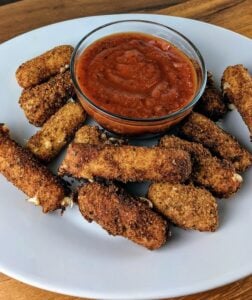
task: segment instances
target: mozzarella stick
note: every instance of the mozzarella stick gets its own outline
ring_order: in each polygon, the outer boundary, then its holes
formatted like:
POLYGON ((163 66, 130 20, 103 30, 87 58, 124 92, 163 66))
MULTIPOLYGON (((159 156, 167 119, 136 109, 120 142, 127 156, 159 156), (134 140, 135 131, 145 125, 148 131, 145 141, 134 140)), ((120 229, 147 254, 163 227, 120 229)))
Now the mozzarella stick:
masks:
POLYGON ((56 75, 56 76, 51 78, 49 81, 23 91, 19 100, 19 104, 24 111, 26 117, 30 123, 36 126, 41 126, 60 108, 66 103, 68 99, 74 95, 74 90, 71 79, 70 72, 66 71, 65 73, 56 75))
POLYGON ((242 65, 233 65, 235 66, 230 66, 224 71, 222 79, 222 88, 224 96, 227 98, 228 102, 232 103, 237 109, 243 119, 249 130, 251 139, 252 139, 252 80, 251 76, 246 68, 242 65))
POLYGON ((218 156, 231 162, 236 170, 236 171, 241 172, 245 171, 252 163, 252 156, 245 148, 241 146, 235 138, 226 132, 218 126, 212 121, 206 117, 198 113, 191 113, 186 121, 181 128, 181 132, 184 136, 190 140, 200 143, 205 147, 209 149, 212 153, 218 156))
POLYGON ((168 223, 162 217, 152 210, 145 202, 139 201, 127 194, 122 190, 113 185, 106 186, 96 183, 88 183, 80 188, 78 194, 78 203, 81 214, 90 222, 94 221, 100 225, 110 234, 114 236, 122 236, 134 242, 151 250, 158 249, 166 242, 168 234, 168 223))
POLYGON ((51 77, 66 70, 69 66, 71 57, 73 51, 73 47, 69 45, 61 45, 63 46, 58 46, 48 51, 43 54, 32 59, 26 62, 19 66, 16 72, 16 78, 19 85, 24 88, 28 88, 39 84, 47 80, 51 77))
POLYGON ((194 106, 194 111, 196 111, 206 116, 212 120, 215 121, 219 120, 219 119, 224 117, 228 110, 227 105, 224 101, 222 97, 221 92, 215 87, 214 82, 212 76, 212 74, 208 72, 206 88, 202 96, 195 107, 194 106))
POLYGON ((181 149, 186 151, 190 153, 192 158, 193 164, 193 168, 191 176, 192 181, 196 184, 204 187, 210 191, 214 196, 221 198, 227 198, 237 191, 241 185, 242 179, 240 175, 236 173, 234 168, 230 162, 218 159, 217 157, 212 156, 208 149, 204 148, 201 144, 187 141, 174 136, 164 136, 160 141, 159 146, 176 149, 181 149))
POLYGON ((201 231, 215 231, 218 226, 218 217, 217 204, 215 198, 207 190, 189 185, 165 183, 154 183, 149 187, 148 196, 149 199, 157 210, 166 217, 174 224, 185 229, 193 229, 201 231))
POLYGON ((77 143, 73 143, 68 148, 67 153, 59 169, 59 175, 69 175, 78 178, 92 179, 95 177, 101 177, 106 179, 117 180, 124 182, 133 181, 139 182, 149 180, 158 181, 181 182, 187 179, 191 172, 191 164, 190 155, 186 152, 182 150, 167 149, 157 147, 147 148, 149 147, 122 146, 100 145, 102 146, 89 145, 77 143))
POLYGON ((106 134, 104 130, 100 129, 98 126, 94 126, 84 125, 76 132, 73 142, 75 143, 79 143, 97 145, 102 145, 109 144, 118 145, 127 144, 126 140, 121 139, 112 137, 110 137, 106 134))
POLYGON ((0 171, 6 178, 6 179, 31 198, 28 201, 41 206, 44 213, 50 212, 63 207, 72 201, 68 196, 69 191, 61 180, 55 176, 44 166, 37 161, 27 149, 24 149, 14 141, 10 139, 8 130, 5 125, 0 125, 0 171))
POLYGON ((79 103, 73 103, 69 102, 56 112, 43 126, 38 132, 29 139, 26 146, 34 155, 42 161, 46 162, 50 162, 53 158, 57 156, 62 149, 71 139, 76 131, 84 122, 86 118, 86 114, 82 107, 79 103))

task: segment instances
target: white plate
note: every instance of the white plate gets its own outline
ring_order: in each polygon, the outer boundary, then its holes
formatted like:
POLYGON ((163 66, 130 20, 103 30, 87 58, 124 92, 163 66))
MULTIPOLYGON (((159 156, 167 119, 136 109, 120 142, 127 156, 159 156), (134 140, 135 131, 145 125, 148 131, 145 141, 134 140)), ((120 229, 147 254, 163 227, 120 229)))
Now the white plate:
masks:
MULTIPOLYGON (((127 299, 148 299, 177 296, 204 291, 234 281, 252 273, 252 242, 251 238, 252 218, 251 186, 252 178, 252 169, 244 175, 245 181, 240 191, 230 200, 219 201, 220 217, 220 229, 215 233, 201 233, 173 228, 173 238, 160 250, 151 252, 120 237, 111 237, 94 223, 90 224, 82 218, 76 207, 67 210, 62 218, 58 212, 46 215, 41 213, 41 209, 25 202, 25 195, 0 176, 1 197, 0 208, 0 271, 24 282, 44 289, 77 296, 100 298, 127 299)), ((242 63, 252 71, 252 42, 247 38, 230 31, 204 23, 187 19, 157 15, 119 15, 90 17, 63 22, 38 29, 22 35, 0 45, 0 108, 0 121, 9 124, 13 138, 22 143, 37 129, 29 125, 17 103, 21 91, 15 80, 15 71, 19 64, 59 44, 76 44, 89 30, 108 22, 125 19, 146 19, 156 21, 172 27, 184 34, 200 49, 208 67, 219 80, 224 68, 228 65, 242 63)), ((223 125, 240 139, 252 151, 248 135, 248 131, 237 113, 232 111, 226 118, 223 125)))

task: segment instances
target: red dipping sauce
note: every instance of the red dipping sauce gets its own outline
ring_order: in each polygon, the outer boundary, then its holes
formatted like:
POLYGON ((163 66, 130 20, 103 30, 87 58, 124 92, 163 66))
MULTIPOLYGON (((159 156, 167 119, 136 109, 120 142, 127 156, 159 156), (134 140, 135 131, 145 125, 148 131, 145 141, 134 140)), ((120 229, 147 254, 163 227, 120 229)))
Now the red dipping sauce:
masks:
POLYGON ((194 98, 197 88, 197 76, 195 68, 191 60, 180 50, 170 43, 160 38, 140 33, 130 32, 111 35, 96 41, 85 49, 78 59, 76 66, 76 78, 82 91, 94 104, 110 113, 132 118, 152 118, 164 116, 179 110, 190 102, 194 98))

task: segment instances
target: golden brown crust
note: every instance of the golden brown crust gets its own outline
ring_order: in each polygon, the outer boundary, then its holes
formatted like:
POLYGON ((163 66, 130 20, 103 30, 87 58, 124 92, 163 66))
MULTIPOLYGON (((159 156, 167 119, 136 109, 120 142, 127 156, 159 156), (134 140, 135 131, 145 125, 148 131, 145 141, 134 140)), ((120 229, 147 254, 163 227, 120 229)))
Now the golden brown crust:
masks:
POLYGON ((175 224, 185 229, 193 229, 201 231, 215 231, 218 226, 218 217, 217 204, 215 198, 206 190, 201 188, 197 188, 192 185, 188 185, 164 183, 155 183, 150 186, 148 193, 148 197, 152 202, 155 208, 175 224))
POLYGON ((231 162, 236 170, 239 172, 245 171, 252 163, 252 156, 245 148, 241 146, 235 138, 223 130, 219 127, 212 121, 206 117, 198 113, 191 113, 181 128, 181 132, 184 136, 190 140, 200 143, 205 147, 209 149, 212 153, 231 162))
POLYGON ((60 167, 59 172, 60 175, 69 174, 77 178, 93 179, 95 177, 102 177, 108 179, 114 179, 125 182, 132 181, 144 181, 149 180, 158 181, 181 182, 187 179, 191 172, 191 164, 190 155, 186 152, 182 150, 167 149, 156 147, 150 148, 146 147, 124 146, 118 146, 104 145, 98 146, 74 143, 69 146, 67 153, 60 167))
POLYGON ((112 145, 118 145, 127 144, 127 141, 125 140, 112 137, 110 137, 106 134, 104 130, 99 128, 98 126, 93 126, 85 125, 82 127, 76 132, 75 137, 73 141, 75 143, 79 143, 95 145, 107 145, 105 144, 112 145))
POLYGON ((160 146, 169 148, 180 149, 187 151, 191 154, 192 159, 193 163, 193 168, 191 176, 192 181, 196 184, 204 187, 210 191, 214 196, 222 198, 227 198, 237 191, 240 186, 242 181, 242 177, 236 173, 234 168, 229 161, 221 160, 216 157, 212 156, 210 152, 199 143, 190 142, 174 136, 164 136, 160 141, 160 146))
POLYGON ((98 126, 94 126, 84 125, 76 132, 73 142, 76 143, 90 144, 94 145, 98 145, 103 144, 103 141, 101 137, 102 133, 102 131, 98 126))
POLYGON ((52 160, 70 140, 73 136, 75 132, 84 122, 86 118, 86 114, 82 107, 79 103, 73 103, 69 102, 56 112, 43 126, 40 131, 39 131, 28 140, 27 147, 36 157, 45 162, 48 162, 52 160))
POLYGON ((79 208, 82 215, 89 221, 95 221, 100 225, 110 234, 115 236, 119 235, 129 239, 130 240, 151 250, 158 249, 166 242, 168 233, 168 224, 163 218, 149 208, 147 204, 136 199, 128 195, 114 185, 104 186, 97 183, 89 183, 79 188, 78 199, 79 208))
POLYGON ((34 86, 43 82, 62 71, 62 69, 69 67, 71 56, 73 51, 73 47, 69 45, 62 45, 54 48, 26 62, 19 66, 16 72, 16 78, 20 86, 24 88, 28 88, 34 86))
POLYGON ((206 116, 212 120, 215 121, 219 120, 219 119, 224 117, 228 110, 227 106, 223 99, 220 91, 215 87, 213 79, 211 74, 208 71, 208 75, 206 87, 204 92, 202 96, 195 107, 194 106, 194 111, 198 112, 206 116))
POLYGON ((224 95, 230 103, 233 103, 238 110, 242 117, 249 130, 252 139, 252 80, 251 76, 246 68, 242 65, 233 65, 235 66, 230 66, 224 71, 221 83, 222 83, 222 89, 224 95))
POLYGON ((67 195, 68 191, 59 178, 55 176, 44 166, 37 161, 28 150, 21 147, 9 138, 8 131, 2 126, 0 126, 0 171, 7 179, 9 181, 30 197, 38 200, 43 209, 44 214, 45 213, 61 208, 61 202, 67 195))
POLYGON ((19 100, 19 104, 24 111, 27 118, 30 123, 36 126, 41 126, 61 107, 66 103, 68 99, 74 95, 74 90, 69 70, 64 73, 56 75, 56 76, 51 78, 49 81, 23 91, 19 100))

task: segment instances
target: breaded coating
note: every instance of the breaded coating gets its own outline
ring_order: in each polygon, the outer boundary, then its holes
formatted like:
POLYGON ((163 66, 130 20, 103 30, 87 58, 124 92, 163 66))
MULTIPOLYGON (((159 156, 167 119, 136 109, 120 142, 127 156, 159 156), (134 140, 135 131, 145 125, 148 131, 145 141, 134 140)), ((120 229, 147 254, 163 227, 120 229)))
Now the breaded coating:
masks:
POLYGON ((94 145, 98 145, 103 144, 103 140, 107 140, 107 137, 105 133, 103 134, 103 132, 98 126, 94 126, 84 125, 76 132, 73 142, 76 143, 90 144, 94 145), (103 135, 104 139, 103 137, 102 139, 102 134, 103 135))
POLYGON ((234 104, 237 109, 242 117, 249 130, 250 134, 250 138, 252 139, 252 78, 248 71, 242 64, 238 65, 230 66, 224 71, 221 83, 222 83, 222 89, 224 95, 230 103, 234 104))
POLYGON ((0 171, 6 178, 9 181, 31 198, 29 201, 37 205, 41 205, 44 213, 52 211, 62 207, 68 200, 69 191, 64 184, 62 180, 53 175, 48 169, 37 161, 27 149, 24 149, 9 137, 8 130, 4 125, 0 125, 0 171))
POLYGON ((78 194, 78 201, 80 212, 89 222, 94 221, 96 222, 106 230, 109 234, 122 236, 134 242, 151 250, 158 249, 166 242, 168 234, 168 223, 157 213, 151 210, 145 202, 139 201, 126 193, 122 190, 113 185, 106 186, 96 183, 88 183, 80 188, 78 194))
POLYGON ((96 145, 103 145, 107 144, 114 145, 118 145, 127 144, 127 141, 122 139, 111 137, 108 136, 103 129, 101 129, 97 126, 93 126, 85 125, 82 127, 76 132, 75 137, 73 141, 75 143, 80 143, 96 145))
POLYGON ((59 172, 60 175, 70 175, 79 178, 92 179, 95 177, 101 177, 107 179, 113 179, 125 182, 135 181, 139 182, 149 180, 158 181, 181 182, 187 179, 191 172, 191 162, 190 155, 186 152, 182 150, 178 150, 155 147, 148 147, 124 146, 101 145, 97 146, 77 143, 73 143, 68 148, 67 153, 60 167, 59 172))
POLYGON ((39 131, 28 140, 27 147, 34 155, 42 161, 46 162, 50 162, 53 158, 57 156, 61 150, 71 139, 76 131, 84 122, 86 118, 86 114, 81 105, 78 103, 69 102, 56 112, 43 126, 39 131))
POLYGON ((54 48, 26 62, 19 66, 16 72, 16 78, 19 85, 24 88, 28 88, 34 86, 43 82, 49 79, 50 77, 62 72, 69 67, 71 56, 74 48, 69 45, 62 45, 54 48))
POLYGON ((183 135, 190 140, 200 143, 207 148, 214 154, 231 162, 236 170, 236 171, 241 172, 245 171, 252 163, 252 155, 242 146, 238 142, 235 138, 226 132, 218 126, 212 121, 206 117, 198 113, 191 113, 183 125, 180 130, 183 135))
POLYGON ((174 136, 164 136, 160 141, 159 145, 163 147, 171 148, 176 149, 181 149, 186 151, 190 153, 192 158, 193 166, 191 177, 192 181, 197 185, 203 186, 211 192, 215 196, 221 198, 227 198, 237 191, 241 185, 242 179, 240 175, 236 173, 234 168, 231 163, 225 160, 220 160, 219 158, 212 156, 208 149, 204 148, 201 144, 187 141, 174 136))
POLYGON ((208 72, 206 88, 202 96, 195 107, 194 106, 194 111, 198 112, 206 116, 212 120, 215 121, 219 120, 219 119, 224 117, 228 110, 227 104, 223 100, 221 92, 215 87, 214 82, 212 76, 212 74, 208 72))
POLYGON ((215 231, 218 226, 218 217, 217 204, 215 198, 207 190, 189 185, 165 183, 154 183, 149 188, 148 193, 148 197, 156 209, 176 225, 185 229, 193 229, 201 231, 215 231))
POLYGON ((30 123, 36 126, 41 126, 60 108, 66 103, 68 99, 74 95, 74 90, 70 74, 70 71, 66 71, 65 73, 56 75, 56 76, 51 78, 49 81, 23 91, 19 100, 19 103, 25 114, 27 118, 30 123))

